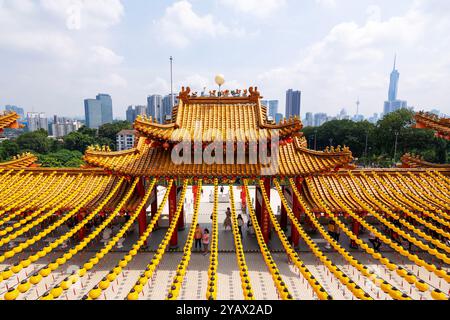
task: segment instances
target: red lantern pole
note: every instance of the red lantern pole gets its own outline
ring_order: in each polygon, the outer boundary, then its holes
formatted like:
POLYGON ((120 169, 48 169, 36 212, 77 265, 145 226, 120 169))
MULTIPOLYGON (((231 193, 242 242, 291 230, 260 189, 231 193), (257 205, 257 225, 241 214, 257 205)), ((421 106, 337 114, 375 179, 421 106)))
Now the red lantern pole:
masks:
MULTIPOLYGON (((169 223, 170 225, 172 221, 176 212, 177 202, 177 192, 175 184, 171 189, 169 195, 169 223)), ((178 230, 174 231, 170 242, 170 246, 173 247, 177 247, 178 243, 178 230)))
MULTIPOLYGON (((265 243, 268 244, 270 239, 270 218, 268 209, 265 201, 263 200, 262 199, 261 206, 261 210, 262 216, 261 218, 262 232, 265 243)), ((264 188, 270 204, 270 195, 271 183, 271 179, 268 178, 264 180, 264 188)))

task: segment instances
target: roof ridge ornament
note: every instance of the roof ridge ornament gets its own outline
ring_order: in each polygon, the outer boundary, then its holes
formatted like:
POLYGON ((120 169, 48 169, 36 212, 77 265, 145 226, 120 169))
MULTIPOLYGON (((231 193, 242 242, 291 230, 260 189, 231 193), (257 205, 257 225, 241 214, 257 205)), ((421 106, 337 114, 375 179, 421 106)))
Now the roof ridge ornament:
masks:
POLYGON ((190 97, 191 89, 189 86, 185 88, 183 85, 181 92, 179 94, 178 99, 182 101, 184 102, 182 103, 188 103, 190 97))

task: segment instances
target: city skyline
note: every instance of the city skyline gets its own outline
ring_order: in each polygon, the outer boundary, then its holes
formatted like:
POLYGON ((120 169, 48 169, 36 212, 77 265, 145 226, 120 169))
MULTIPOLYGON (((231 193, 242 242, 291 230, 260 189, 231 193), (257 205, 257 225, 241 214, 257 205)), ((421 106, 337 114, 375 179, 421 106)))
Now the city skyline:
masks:
POLYGON ((444 53, 450 49, 449 29, 450 5, 447 1, 401 0, 394 2, 381 0, 375 5, 369 1, 309 0, 300 2, 267 0, 262 2, 250 1, 246 7, 234 0, 216 0, 205 3, 196 0, 124 2, 117 0, 88 1, 20 1, 5 0, 0 3, 0 67, 5 76, 0 79, 0 85, 3 89, 0 105, 15 105, 49 114, 65 114, 72 117, 83 115, 83 99, 97 92, 108 92, 115 101, 115 114, 124 114, 128 105, 144 105, 146 97, 153 94, 166 94, 170 92, 169 56, 174 55, 174 89, 177 93, 182 86, 190 86, 196 91, 216 88, 213 81, 215 73, 224 73, 227 81, 224 88, 245 88, 256 85, 266 96, 279 101, 281 106, 285 105, 284 91, 288 88, 297 88, 303 92, 302 113, 318 110, 334 115, 343 107, 353 106, 356 96, 361 98, 360 113, 367 116, 376 111, 381 113, 380 106, 385 99, 393 55, 396 51, 401 58, 402 82, 402 96, 407 97, 409 103, 419 109, 439 108, 446 114, 450 113, 450 98, 446 93, 446 83, 450 82, 450 61, 444 53), (269 49, 254 51, 261 43, 271 42, 269 49), (440 43, 434 50, 429 50, 430 44, 440 43), (27 29, 21 25, 22 21, 27 21, 27 29), (290 19, 295 11, 297 19, 290 19), (173 24, 178 19, 180 28, 173 24))

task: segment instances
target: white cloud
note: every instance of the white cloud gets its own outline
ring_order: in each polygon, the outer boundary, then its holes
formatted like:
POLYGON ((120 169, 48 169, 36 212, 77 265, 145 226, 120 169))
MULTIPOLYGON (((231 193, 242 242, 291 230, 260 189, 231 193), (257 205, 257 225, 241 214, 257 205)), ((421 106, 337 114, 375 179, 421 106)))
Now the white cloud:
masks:
POLYGON ((357 96, 361 96, 363 110, 365 114, 382 111, 382 103, 386 99, 390 70, 394 53, 399 52, 398 66, 401 74, 399 94, 401 98, 408 100, 411 105, 427 107, 439 102, 444 91, 442 84, 450 82, 450 58, 442 52, 450 52, 449 20, 447 16, 438 17, 423 10, 424 1, 417 1, 405 14, 384 20, 381 19, 381 9, 375 6, 369 6, 367 10, 367 21, 361 25, 354 22, 339 23, 321 40, 314 43, 304 50, 295 63, 278 67, 260 74, 259 81, 271 92, 281 92, 290 87, 301 89, 303 93, 303 112, 321 109, 331 113, 346 105, 352 107, 357 96), (424 88, 430 89, 424 95, 424 88), (439 46, 435 51, 431 48, 439 46))
POLYGON ((124 13, 124 9, 120 0, 48 0, 41 0, 42 8, 47 11, 55 15, 59 18, 65 21, 66 26, 70 29, 106 28, 116 24, 120 21, 124 13))
POLYGON ((118 55, 110 49, 102 46, 95 46, 91 47, 91 52, 90 61, 94 64, 114 65, 118 65, 123 62, 123 57, 118 55))
POLYGON ((237 11, 263 18, 268 16, 274 13, 274 11, 280 8, 286 4, 286 0, 244 0, 246 1, 240 0, 220 0, 221 4, 231 7, 237 11))
POLYGON ((181 48, 188 46, 192 40, 203 38, 216 38, 220 36, 231 34, 238 35, 238 36, 243 34, 243 30, 234 30, 226 26, 221 22, 216 20, 211 14, 201 15, 198 14, 194 11, 190 2, 186 0, 181 0, 166 8, 164 16, 155 23, 157 34, 160 40, 174 46, 181 48))
POLYGON ((337 4, 336 1, 337 0, 315 0, 316 3, 321 6, 327 8, 335 8, 337 4))
MULTIPOLYGON (((9 61, 0 65, 1 70, 10 75, 10 81, 1 85, 5 91, 5 99, 12 99, 14 92, 19 92, 14 99, 22 99, 20 92, 25 92, 29 100, 39 101, 43 104, 35 108, 46 108, 50 112, 56 112, 57 103, 47 107, 48 98, 43 95, 54 96, 58 95, 61 100, 69 100, 82 92, 90 91, 87 87, 100 89, 105 88, 127 88, 127 82, 121 74, 120 67, 124 58, 113 51, 108 35, 109 28, 120 21, 123 13, 123 8, 120 0, 100 0, 96 1, 78 0, 69 1, 65 0, 42 0, 38 1, 22 0, 0 0, 0 61, 9 61), (71 25, 71 16, 74 6, 80 7, 81 19, 79 25, 71 25)), ((25 109, 31 106, 24 105, 25 109)), ((75 112, 69 109, 68 113, 75 112)))

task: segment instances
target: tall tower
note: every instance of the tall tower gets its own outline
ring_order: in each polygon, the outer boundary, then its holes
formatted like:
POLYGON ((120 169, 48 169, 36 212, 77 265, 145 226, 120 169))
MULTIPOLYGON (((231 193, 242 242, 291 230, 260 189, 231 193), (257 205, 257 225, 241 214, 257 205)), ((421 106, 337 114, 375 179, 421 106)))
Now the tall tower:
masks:
POLYGON ((396 68, 396 56, 395 54, 393 70, 391 73, 390 78, 390 82, 388 96, 388 101, 391 102, 397 100, 398 87, 400 74, 396 68))

